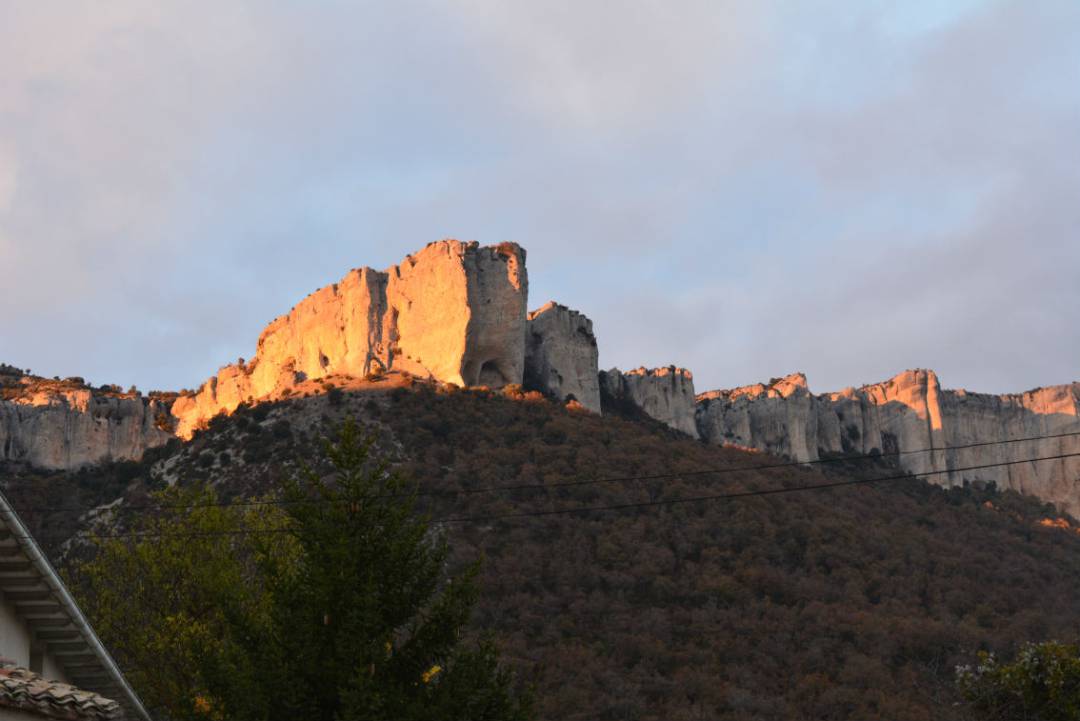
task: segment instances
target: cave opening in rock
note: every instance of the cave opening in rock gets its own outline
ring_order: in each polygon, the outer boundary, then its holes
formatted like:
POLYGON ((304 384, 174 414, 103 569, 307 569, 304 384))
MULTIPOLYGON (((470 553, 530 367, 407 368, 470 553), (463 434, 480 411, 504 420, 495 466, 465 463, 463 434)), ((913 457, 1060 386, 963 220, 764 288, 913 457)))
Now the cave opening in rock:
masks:
POLYGON ((488 360, 481 365, 478 377, 478 384, 494 388, 506 385, 508 381, 499 366, 497 360, 488 360))

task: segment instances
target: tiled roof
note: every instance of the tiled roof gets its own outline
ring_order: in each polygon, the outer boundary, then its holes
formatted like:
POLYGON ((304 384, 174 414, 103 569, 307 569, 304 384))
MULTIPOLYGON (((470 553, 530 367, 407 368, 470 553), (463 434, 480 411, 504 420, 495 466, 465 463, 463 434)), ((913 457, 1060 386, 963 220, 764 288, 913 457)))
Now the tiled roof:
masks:
MULTIPOLYGON (((116 700, 121 706, 120 718, 130 721, 151 721, 151 717, 96 634, 74 599, 4 495, 0 491, 0 595, 7 606, 14 611, 46 656, 58 666, 58 673, 76 687, 116 700)), ((108 718, 101 716, 68 716, 57 718, 74 719, 108 718)))
POLYGON ((104 721, 120 718, 121 709, 118 703, 92 692, 86 691, 64 683, 47 680, 23 667, 0 667, 0 706, 17 709, 44 717, 69 721, 104 721))

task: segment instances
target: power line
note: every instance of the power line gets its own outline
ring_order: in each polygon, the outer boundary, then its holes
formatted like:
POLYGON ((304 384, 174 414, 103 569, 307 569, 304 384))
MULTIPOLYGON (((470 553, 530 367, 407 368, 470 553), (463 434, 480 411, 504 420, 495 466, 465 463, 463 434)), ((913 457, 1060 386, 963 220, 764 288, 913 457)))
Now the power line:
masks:
POLYGON ((944 451, 951 451, 1017 443, 1080 436, 1080 431, 1067 433, 948 446, 926 448, 875 454, 866 454, 801 461, 789 461, 779 463, 677 472, 640 476, 614 477, 598 479, 588 479, 547 484, 523 484, 504 486, 493 486, 442 492, 448 495, 464 495, 494 492, 571 487, 604 483, 657 480, 666 478, 716 474, 726 474, 747 471, 766 470, 827 464, 944 451))
POLYGON ((634 508, 640 508, 759 496, 774 495, 832 488, 860 485, 992 468, 1068 458, 1080 457, 1080 452, 1044 457, 986 464, 965 467, 904 474, 868 479, 861 479, 793 487, 747 491, 644 502, 586 507, 571 509, 559 509, 482 517, 478 516, 441 519, 435 523, 476 523, 517 518, 534 517, 580 513, 616 511, 634 508))
MULTIPOLYGON (((946 446, 894 451, 889 453, 863 454, 811 460, 705 469, 645 475, 608 477, 548 483, 534 483, 486 486, 454 490, 435 490, 377 495, 373 499, 385 499, 419 497, 452 497, 491 493, 556 489, 610 483, 638 482, 707 475, 723 475, 735 473, 820 465, 937 452, 944 452, 1080 436, 1080 431, 1065 433, 946 446)), ((123 506, 121 510, 128 511, 159 510, 181 510, 197 508, 232 507, 250 507, 338 502, 319 499, 288 501, 280 499, 255 499, 242 501, 225 501, 190 504, 148 504, 123 506)), ((20 509, 21 513, 87 512, 99 507, 29 507, 20 509)))
MULTIPOLYGON (((432 525, 443 525, 465 523, 486 523, 494 521, 601 512, 609 512, 702 502, 739 499, 752 497, 778 495, 920 478, 951 473, 971 471, 1080 457, 1080 452, 976 465, 950 469, 931 470, 914 474, 908 473, 865 479, 858 479, 784 488, 763 489, 641 502, 524 512, 485 516, 452 517, 432 520, 432 525)), ((225 531, 185 532, 136 532, 105 534, 92 534, 94 538, 105 539, 173 538, 191 538, 296 533, 294 529, 280 528, 276 529, 241 529, 225 531)))

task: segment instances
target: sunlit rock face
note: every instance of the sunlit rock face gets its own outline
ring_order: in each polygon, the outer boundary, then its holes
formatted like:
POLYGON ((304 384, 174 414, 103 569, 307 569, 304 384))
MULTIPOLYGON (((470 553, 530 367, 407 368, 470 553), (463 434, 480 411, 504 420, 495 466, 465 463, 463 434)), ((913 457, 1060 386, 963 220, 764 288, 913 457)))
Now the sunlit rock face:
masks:
MULTIPOLYGON (((928 370, 908 370, 884 382, 817 396, 818 453, 822 454, 890 452, 918 449, 938 449, 948 444, 948 438, 942 416, 942 393, 936 373, 928 370)), ((900 455, 901 468, 917 473, 947 467, 944 451, 900 455)), ((948 476, 928 478, 932 482, 948 485, 948 476)))
POLYGON ((0 400, 0 460, 22 462, 40 468, 53 470, 78 468, 107 461, 138 460, 148 448, 162 445, 172 438, 168 402, 147 398, 137 394, 92 389, 79 382, 50 380, 24 375, 16 380, 9 375, 2 384, 3 396, 0 400))
POLYGON ((801 373, 770 384, 725 391, 711 391, 698 396, 697 421, 703 438, 713 444, 751 447, 803 461, 839 454, 904 453, 894 458, 901 468, 916 474, 939 470, 947 472, 926 477, 927 481, 948 486, 971 482, 996 482, 998 487, 1038 496, 1075 514, 1080 513, 1080 459, 1073 458, 969 470, 962 469, 996 463, 1080 452, 1080 436, 948 450, 956 446, 1059 434, 1080 430, 1080 383, 1038 389, 1020 394, 993 395, 941 389, 937 375, 927 370, 910 370, 882 383, 818 395, 810 394, 801 373))
MULTIPOLYGON (((1080 383, 1042 388, 1023 393, 998 396, 947 390, 942 395, 942 409, 948 445, 961 445, 999 439, 1045 436, 1080 431, 1080 383)), ((1037 496, 1060 505, 1071 513, 1080 516, 1080 457, 949 474, 953 485, 965 479, 996 481, 998 486, 1037 496)), ((1011 460, 1080 453, 1080 435, 1064 438, 960 450, 948 453, 948 468, 959 468, 1011 460)))
POLYGON ((431 245, 388 271, 389 279, 387 295, 391 318, 392 353, 438 380, 465 386, 485 385, 495 388, 522 382, 524 366, 524 344, 528 286, 524 250, 512 242, 484 248, 473 242, 443 241, 431 245))
POLYGON ((598 362, 598 348, 591 320, 579 312, 550 301, 537 310, 529 312, 526 334, 524 385, 531 390, 537 390, 562 402, 576 400, 585 408, 595 413, 601 413, 598 362))
POLYGON ((695 420, 695 397, 692 374, 686 369, 670 366, 652 369, 640 368, 624 372, 614 369, 601 373, 600 382, 605 393, 614 399, 628 401, 648 416, 696 438, 699 436, 695 420))
POLYGON ((365 268, 353 270, 339 282, 316 291, 269 325, 260 336, 255 358, 248 363, 226 366, 193 395, 179 398, 172 408, 183 438, 216 414, 233 411, 240 403, 281 396, 300 381, 334 375, 363 376, 374 370, 404 370, 420 376, 464 386, 484 385, 494 387, 523 382, 528 284, 524 250, 512 242, 481 248, 476 242, 437 241, 383 272, 365 268))
POLYGON ((708 391, 697 396, 696 423, 700 436, 715 443, 767 449, 774 453, 803 461, 816 458, 818 429, 814 401, 808 389, 805 376, 800 373, 771 381, 768 385, 758 384, 727 390, 708 391))

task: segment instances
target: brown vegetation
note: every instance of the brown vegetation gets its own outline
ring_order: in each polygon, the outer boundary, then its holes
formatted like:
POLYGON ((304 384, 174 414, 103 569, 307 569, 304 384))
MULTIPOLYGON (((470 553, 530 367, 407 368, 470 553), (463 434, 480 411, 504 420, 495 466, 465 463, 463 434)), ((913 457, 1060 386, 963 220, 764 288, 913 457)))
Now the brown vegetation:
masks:
MULTIPOLYGON (((484 555, 483 595, 473 628, 494 633, 506 659, 535 681, 542 719, 965 719, 953 682, 953 668, 985 649, 1007 656, 1024 641, 1075 635, 1080 548, 1078 535, 1040 524, 1050 513, 1043 505, 1011 493, 941 488, 918 481, 612 512, 491 520, 492 516, 575 507, 645 502, 747 489, 796 486, 823 481, 820 471, 788 469, 450 496, 420 497, 431 516, 475 519, 446 527, 459 559, 484 555)), ((657 424, 574 412, 518 392, 437 391, 426 383, 409 387, 351 391, 239 409, 233 417, 217 419, 191 443, 163 450, 133 471, 96 470, 113 491, 126 482, 130 499, 169 479, 213 478, 225 495, 265 492, 315 447, 321 432, 349 414, 382 429, 384 451, 396 457, 421 491, 462 492, 487 487, 700 471, 776 462, 766 456, 710 447, 686 439, 657 424)), ((829 480, 895 473, 879 465, 854 464, 831 470, 829 480)), ((31 515, 55 545, 65 527, 59 518, 31 515)), ((67 483, 92 488, 91 476, 72 475, 67 483)), ((35 492, 18 494, 16 504, 29 505, 35 492)))

